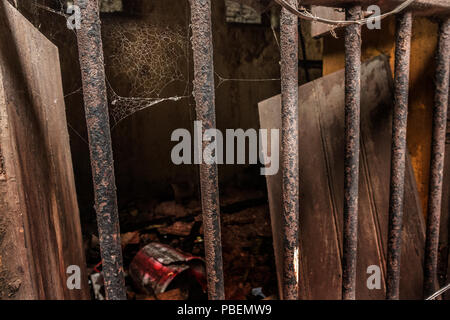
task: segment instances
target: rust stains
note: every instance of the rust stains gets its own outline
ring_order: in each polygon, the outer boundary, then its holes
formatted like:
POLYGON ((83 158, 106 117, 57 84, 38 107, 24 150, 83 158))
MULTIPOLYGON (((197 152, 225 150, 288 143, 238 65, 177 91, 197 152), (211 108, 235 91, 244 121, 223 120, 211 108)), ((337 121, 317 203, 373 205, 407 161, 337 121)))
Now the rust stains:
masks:
MULTIPOLYGON (((342 298, 346 300, 355 300, 356 274, 357 248, 358 210, 359 157, 360 149, 360 86, 361 64, 361 25, 350 25, 345 28, 345 145, 344 174, 344 212, 343 267, 342 298)), ((346 20, 357 20, 361 18, 361 5, 356 5, 346 9, 346 20)))
POLYGON ((439 34, 439 40, 436 60, 435 91, 435 101, 433 109, 432 141, 431 148, 431 159, 429 188, 428 207, 424 272, 424 296, 427 297, 436 291, 435 285, 437 282, 437 272, 438 250, 441 207, 445 148, 447 117, 450 67, 449 63, 450 49, 450 19, 448 18, 440 23, 439 34))
POLYGON ((81 28, 77 33, 79 55, 82 77, 85 109, 88 133, 95 198, 95 206, 97 217, 101 253, 103 264, 103 274, 105 282, 106 299, 111 300, 126 300, 126 294, 122 258, 116 191, 108 109, 101 30, 101 25, 97 0, 78 0, 74 3, 80 7, 82 19, 81 28))
POLYGON ((397 16, 396 31, 395 70, 395 80, 394 109, 392 131, 391 166, 389 221, 387 272, 386 287, 387 287, 386 298, 392 300, 399 300, 400 269, 402 238, 401 234, 403 218, 405 172, 407 141, 408 95, 409 90, 410 56, 412 24, 412 12, 405 12, 397 16))
MULTIPOLYGON (((281 52, 281 91, 282 107, 281 111, 282 127, 281 165, 282 169, 283 233, 284 260, 283 281, 283 299, 292 300, 297 300, 299 296, 299 182, 299 153, 298 130, 299 126, 298 121, 298 17, 283 8, 281 12, 280 38, 281 52)), ((298 3, 297 0, 288 0, 291 5, 297 7, 298 3)))
MULTIPOLYGON (((216 128, 215 103, 214 76, 212 35, 211 16, 211 0, 190 0, 191 10, 192 38, 192 44, 194 64, 194 96, 196 104, 197 119, 202 122, 202 134, 204 135, 206 130, 216 128)), ((218 174, 217 164, 210 164, 202 163, 200 166, 200 179, 203 217, 205 246, 205 255, 207 271, 208 294, 210 300, 225 300, 224 289, 223 266, 221 240, 218 174)), ((202 152, 209 142, 203 140, 202 152)))

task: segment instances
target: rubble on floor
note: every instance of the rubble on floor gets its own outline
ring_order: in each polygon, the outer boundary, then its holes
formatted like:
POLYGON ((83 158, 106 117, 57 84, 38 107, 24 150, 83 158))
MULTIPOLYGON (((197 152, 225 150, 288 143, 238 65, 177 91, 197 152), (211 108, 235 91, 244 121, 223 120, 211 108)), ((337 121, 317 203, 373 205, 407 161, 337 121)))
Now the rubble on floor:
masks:
MULTIPOLYGON (((150 290, 148 285, 145 290, 136 280, 140 277, 129 268, 131 263, 136 270, 136 260, 132 263, 138 254, 141 258, 144 249, 149 253, 145 260, 139 259, 140 264, 151 261, 152 250, 145 249, 146 246, 153 247, 164 246, 172 256, 177 252, 184 257, 204 257, 203 231, 201 206, 198 199, 192 198, 175 201, 158 201, 151 199, 146 202, 141 200, 129 204, 120 212, 124 266, 126 274, 126 281, 129 300, 192 300, 207 299, 207 294, 192 284, 192 279, 180 270, 180 276, 169 277, 172 282, 162 289, 150 290), (129 273, 133 274, 133 280, 129 273)), ((221 196, 221 219, 226 298, 238 300, 250 299, 255 300, 276 296, 277 288, 269 210, 266 196, 263 191, 227 188, 221 196)), ((93 298, 104 299, 104 289, 99 287, 101 262, 97 235, 93 235, 85 243, 93 298)), ((141 278, 148 282, 150 262, 147 266, 147 274, 141 278)))

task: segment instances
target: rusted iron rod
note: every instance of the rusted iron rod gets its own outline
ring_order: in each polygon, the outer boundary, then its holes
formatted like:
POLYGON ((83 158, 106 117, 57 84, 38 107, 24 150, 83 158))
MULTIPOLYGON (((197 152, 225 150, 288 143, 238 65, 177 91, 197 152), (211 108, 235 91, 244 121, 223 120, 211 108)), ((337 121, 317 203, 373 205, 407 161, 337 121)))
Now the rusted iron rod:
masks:
MULTIPOLYGON (((205 130, 216 128, 214 77, 213 54, 211 17, 211 4, 210 0, 190 0, 191 10, 192 38, 192 43, 194 66, 194 96, 196 103, 197 120, 202 121, 202 133, 205 134, 205 130)), ((200 165, 200 177, 202 204, 205 245, 205 250, 207 271, 208 291, 209 299, 214 300, 225 300, 223 273, 220 220, 218 173, 217 163, 209 164, 203 161, 200 165)), ((203 141, 203 150, 211 142, 203 141)))
MULTIPOLYGON (((281 114, 282 122, 282 151, 281 160, 282 166, 283 230, 284 263, 283 278, 283 299, 290 300, 294 300, 298 299, 299 291, 299 177, 298 130, 299 126, 298 119, 298 17, 283 8, 281 12, 280 38, 281 48, 281 86, 282 108, 281 114)), ((297 0, 288 0, 291 5, 297 7, 297 0)))
POLYGON ((400 269, 402 238, 402 225, 404 205, 404 194, 405 170, 407 143, 406 144, 407 132, 408 104, 409 82, 410 50, 412 26, 412 13, 408 11, 398 15, 396 18, 396 38, 395 61, 395 76, 394 109, 392 129, 391 164, 390 189, 389 223, 388 244, 387 274, 386 285, 387 289, 386 298, 390 300, 399 300, 400 269))
POLYGON ((448 102, 450 66, 449 64, 450 50, 450 17, 440 23, 438 48, 437 51, 435 83, 436 84, 434 105, 433 110, 433 116, 430 175, 428 205, 425 255, 424 276, 424 296, 427 297, 436 291, 438 251, 440 221, 444 162, 448 102))
POLYGON ((106 299, 111 300, 126 300, 126 293, 123 270, 117 202, 114 171, 106 89, 104 63, 98 2, 97 0, 78 0, 74 3, 81 9, 81 29, 77 31, 77 37, 83 88, 85 109, 95 196, 95 205, 99 234, 99 238, 102 261, 103 275, 105 283, 106 299))
MULTIPOLYGON (((345 28, 345 145, 344 174, 344 211, 343 254, 343 267, 342 298, 346 300, 355 300, 357 248, 358 212, 358 193, 359 171, 360 131, 360 82, 361 60, 361 25, 350 25, 345 28)), ((346 9, 346 20, 356 20, 361 18, 361 5, 355 5, 346 9)))

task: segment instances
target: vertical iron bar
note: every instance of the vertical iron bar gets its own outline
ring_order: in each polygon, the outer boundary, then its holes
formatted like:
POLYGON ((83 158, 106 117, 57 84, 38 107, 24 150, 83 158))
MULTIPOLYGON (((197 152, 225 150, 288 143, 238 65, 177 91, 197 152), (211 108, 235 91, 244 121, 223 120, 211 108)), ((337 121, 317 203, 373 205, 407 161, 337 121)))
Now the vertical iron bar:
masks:
POLYGON ((394 108, 392 130, 391 164, 390 191, 389 222, 387 274, 386 287, 387 287, 386 298, 390 300, 399 300, 400 266, 401 262, 402 230, 402 226, 404 202, 404 193, 406 150, 408 107, 409 79, 410 55, 410 50, 412 26, 412 13, 409 11, 397 15, 396 20, 395 78, 394 108))
POLYGON ((119 216, 117 210, 117 202, 110 128, 109 125, 108 104, 106 93, 105 72, 103 61, 103 51, 100 27, 98 0, 77 0, 76 3, 81 11, 81 28, 77 33, 79 57, 83 84, 84 102, 89 140, 89 145, 95 196, 95 205, 103 267, 103 275, 105 282, 106 300, 126 300, 126 293, 122 262, 122 249, 120 245, 119 216))
MULTIPOLYGON (((356 270, 357 256, 358 207, 359 160, 360 142, 360 81, 361 59, 361 26, 358 24, 353 24, 345 27, 345 145, 344 176, 344 214, 343 267, 342 298, 346 300, 351 300, 355 299, 356 270)), ((361 18, 361 5, 355 5, 346 9, 346 20, 357 20, 361 18)))
POLYGON ((450 48, 450 18, 448 18, 440 23, 435 81, 436 85, 435 98, 433 113, 433 121, 431 155, 430 175, 426 238, 424 276, 424 296, 426 297, 432 294, 435 290, 435 284, 437 280, 437 268, 439 235, 442 192, 444 162, 446 131, 449 87, 449 80, 450 68, 449 64, 450 48))
MULTIPOLYGON (((206 130, 216 128, 215 103, 214 74, 211 16, 211 4, 210 0, 190 0, 191 8, 192 38, 192 44, 194 63, 194 93, 196 104, 196 111, 198 120, 202 122, 202 134, 204 135, 206 130)), ((218 183, 218 171, 217 164, 208 164, 203 161, 200 165, 200 177, 203 217, 205 240, 205 250, 207 270, 208 288, 209 299, 214 300, 225 300, 223 273, 220 221, 220 213, 218 183)), ((204 140, 202 151, 210 143, 204 140)))
POLYGON ((123 270, 115 180, 111 139, 105 78, 104 62, 98 0, 79 0, 75 2, 81 10, 81 28, 77 33, 79 56, 82 77, 85 109, 89 142, 91 163, 95 196, 95 203, 103 268, 106 296, 107 300, 126 300, 126 293, 123 270))
MULTIPOLYGON (((298 117, 298 17, 283 8, 281 12, 281 27, 280 31, 281 55, 281 86, 282 108, 281 114, 282 120, 282 180, 283 214, 283 237, 284 257, 283 288, 283 299, 292 300, 298 299, 299 289, 299 198, 298 130, 299 128, 298 117)), ((288 2, 296 8, 298 4, 297 0, 289 0, 288 2)))

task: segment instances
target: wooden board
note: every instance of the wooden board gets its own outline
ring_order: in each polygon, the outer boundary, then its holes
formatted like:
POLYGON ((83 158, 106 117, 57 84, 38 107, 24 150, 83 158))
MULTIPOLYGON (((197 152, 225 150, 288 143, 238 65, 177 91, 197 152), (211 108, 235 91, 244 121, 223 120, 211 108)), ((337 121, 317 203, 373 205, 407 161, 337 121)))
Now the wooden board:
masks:
MULTIPOLYGON (((341 266, 342 250, 344 146, 344 70, 335 73, 301 86, 299 90, 300 152, 300 277, 301 299, 341 299, 341 266)), ((357 282, 357 299, 385 299, 386 252, 387 247, 392 106, 392 82, 387 57, 378 57, 362 65, 361 142, 357 282), (378 290, 368 290, 366 283, 368 276, 366 272, 369 265, 380 265, 382 273, 382 288, 378 290)), ((406 177, 405 207, 400 295, 402 299, 422 299, 423 259, 425 228, 412 168, 408 157, 406 177)), ((281 278, 282 263, 281 220, 281 169, 276 176, 267 176, 267 181, 279 283, 281 278)), ((259 103, 261 128, 280 128, 281 97, 277 96, 259 103)))
MULTIPOLYGON (((337 8, 328 7, 320 6, 311 6, 311 13, 315 16, 332 20, 345 20, 345 13, 341 11, 337 11, 337 8)), ((335 29, 335 26, 318 22, 311 21, 311 37, 320 37, 334 29, 335 29)))
POLYGON ((68 135, 58 53, 58 49, 36 29, 14 8, 6 0, 0 0, 0 268, 0 299, 89 299, 85 262, 68 135), (69 265, 78 265, 81 270, 81 289, 69 290, 66 284, 69 275, 66 271, 69 265))

